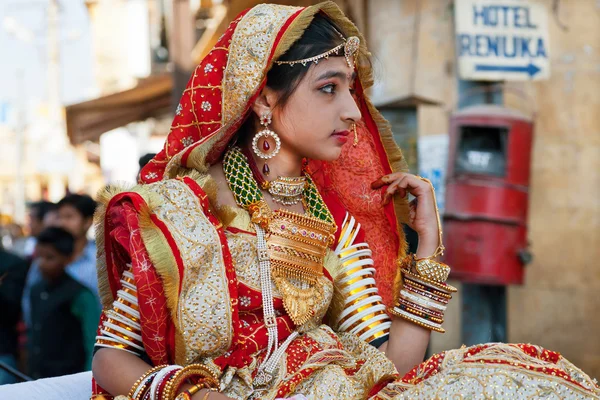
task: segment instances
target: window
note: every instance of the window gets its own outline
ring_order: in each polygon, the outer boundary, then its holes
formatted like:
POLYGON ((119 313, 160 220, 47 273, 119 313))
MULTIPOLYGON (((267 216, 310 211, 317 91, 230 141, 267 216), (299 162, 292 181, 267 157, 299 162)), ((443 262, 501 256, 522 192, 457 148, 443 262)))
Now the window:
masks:
POLYGON ((505 176, 506 170, 506 156, 508 133, 508 128, 504 127, 476 126, 461 126, 455 168, 456 173, 467 173, 491 175, 500 177, 505 176))

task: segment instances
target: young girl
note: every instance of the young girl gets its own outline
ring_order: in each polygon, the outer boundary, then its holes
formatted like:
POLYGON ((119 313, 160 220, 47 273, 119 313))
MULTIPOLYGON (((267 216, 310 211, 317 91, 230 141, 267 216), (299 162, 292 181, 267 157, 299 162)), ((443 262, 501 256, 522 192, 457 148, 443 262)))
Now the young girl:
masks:
POLYGON ((431 330, 442 331, 443 313, 454 289, 445 283, 450 268, 436 260, 444 250, 433 190, 428 182, 405 172, 405 163, 387 124, 364 93, 373 82, 364 39, 333 2, 305 8, 263 4, 241 13, 194 72, 180 102, 165 148, 141 171, 142 184, 128 191, 110 190, 103 194, 104 209, 99 215, 100 268, 105 309, 94 362, 95 392, 139 399, 273 399, 302 395, 310 399, 433 398, 473 394, 537 396, 543 391, 573 398, 593 397, 599 391, 589 378, 557 354, 535 346, 495 344, 457 350, 436 356, 410 371, 423 360, 431 330), (409 224, 420 236, 417 254, 406 255, 401 223, 409 224), (405 199, 408 192, 417 198, 410 206, 405 199))

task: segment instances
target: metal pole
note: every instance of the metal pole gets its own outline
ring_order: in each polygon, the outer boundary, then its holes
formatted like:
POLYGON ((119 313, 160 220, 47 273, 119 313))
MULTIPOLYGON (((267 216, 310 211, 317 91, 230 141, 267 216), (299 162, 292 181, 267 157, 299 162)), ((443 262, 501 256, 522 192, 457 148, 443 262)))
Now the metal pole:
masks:
POLYGON ((16 173, 15 196, 15 222, 20 223, 24 223, 26 210, 25 181, 24 164, 25 160, 26 130, 26 96, 24 82, 24 73, 23 69, 18 69, 16 75, 18 86, 18 94, 17 117, 18 119, 16 136, 16 173))
POLYGON ((48 6, 48 33, 48 67, 47 71, 48 87, 48 99, 50 111, 50 115, 54 124, 60 121, 60 85, 59 52, 58 7, 57 0, 50 0, 48 6))

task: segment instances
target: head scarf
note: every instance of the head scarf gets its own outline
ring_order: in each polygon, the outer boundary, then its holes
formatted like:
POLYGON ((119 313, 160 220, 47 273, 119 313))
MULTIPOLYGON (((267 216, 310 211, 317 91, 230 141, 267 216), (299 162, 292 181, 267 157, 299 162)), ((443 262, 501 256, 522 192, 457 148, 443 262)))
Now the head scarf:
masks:
POLYGON ((284 54, 303 33, 317 13, 322 13, 338 26, 345 37, 358 36, 361 42, 356 64, 358 78, 355 85, 356 100, 363 117, 357 127, 359 142, 355 148, 349 143, 343 147, 341 158, 333 162, 308 161, 313 178, 325 200, 334 213, 340 207, 349 212, 362 224, 366 240, 372 249, 377 272, 376 276, 378 285, 385 302, 390 303, 397 258, 405 254, 405 239, 400 223, 405 222, 409 207, 403 199, 397 199, 384 208, 381 204, 381 192, 371 190, 370 183, 384 174, 406 169, 406 164, 399 149, 393 139, 389 125, 372 105, 364 91, 372 85, 372 73, 364 38, 352 23, 332 1, 304 8, 269 4, 260 4, 242 13, 232 22, 213 48, 195 69, 182 96, 164 147, 142 170, 139 178, 143 184, 176 177, 190 169, 206 171, 209 166, 219 161, 228 144, 250 113, 252 104, 266 83, 266 76, 274 61, 284 54))

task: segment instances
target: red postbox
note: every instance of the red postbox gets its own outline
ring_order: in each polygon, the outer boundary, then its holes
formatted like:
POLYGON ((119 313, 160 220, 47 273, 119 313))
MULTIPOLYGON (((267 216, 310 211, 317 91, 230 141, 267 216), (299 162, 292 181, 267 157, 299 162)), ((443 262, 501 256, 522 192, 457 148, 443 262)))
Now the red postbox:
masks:
POLYGON ((469 283, 506 285, 523 283, 523 266, 532 259, 528 251, 527 234, 528 196, 533 129, 533 120, 515 110, 493 105, 483 105, 464 108, 452 114, 450 122, 450 142, 444 220, 444 240, 446 247, 445 262, 452 266, 452 277, 469 283))

